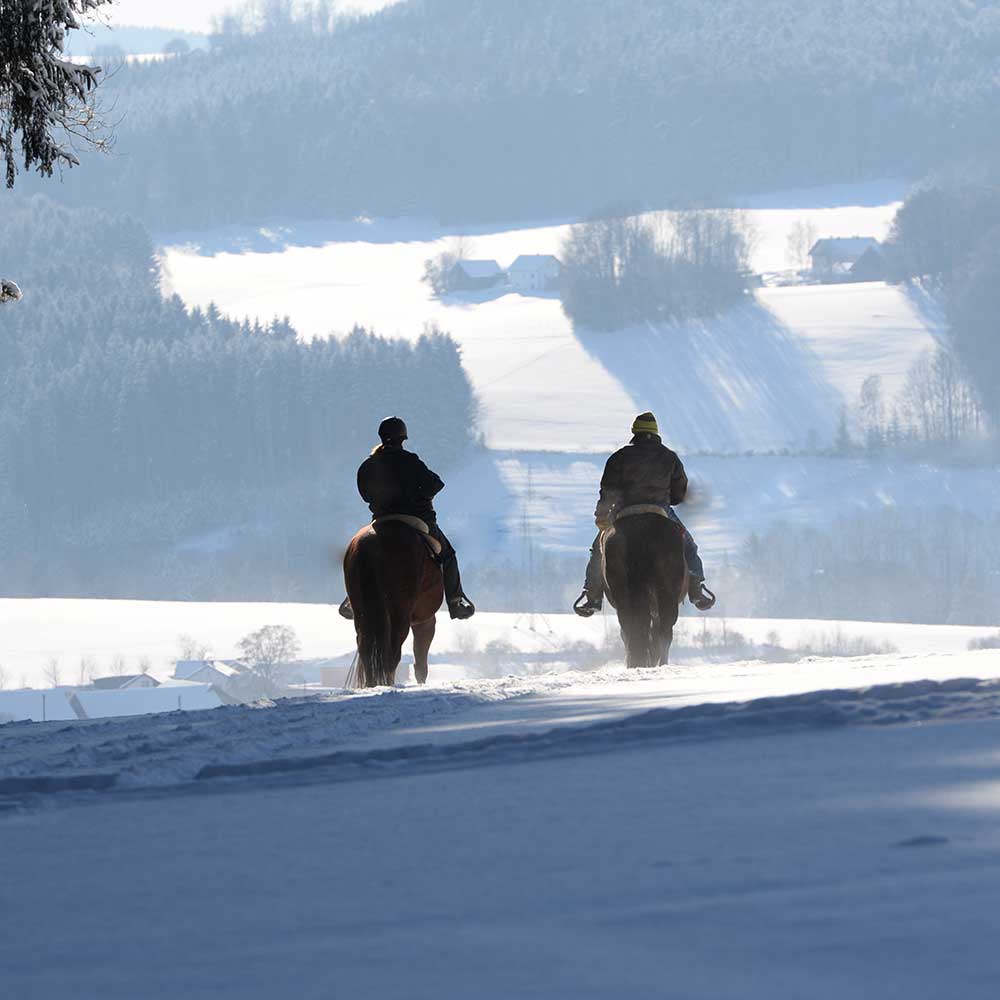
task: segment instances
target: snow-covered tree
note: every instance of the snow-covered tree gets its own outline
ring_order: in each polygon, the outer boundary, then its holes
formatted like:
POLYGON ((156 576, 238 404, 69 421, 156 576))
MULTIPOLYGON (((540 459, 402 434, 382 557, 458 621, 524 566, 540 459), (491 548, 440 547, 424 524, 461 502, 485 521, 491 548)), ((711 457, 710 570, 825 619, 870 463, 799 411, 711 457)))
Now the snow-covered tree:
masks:
POLYGON ((100 69, 74 63, 63 55, 67 31, 79 28, 85 20, 110 0, 0 0, 0 150, 3 156, 8 188, 14 185, 19 146, 25 169, 37 168, 43 174, 50 175, 57 164, 76 165, 78 161, 72 147, 75 140, 98 141, 92 99, 100 69))
MULTIPOLYGON (((42 175, 51 176, 55 165, 75 166, 79 163, 72 146, 76 140, 102 145, 92 99, 100 69, 75 63, 63 56, 67 31, 79 28, 84 20, 112 0, 0 0, 0 154, 3 160, 7 187, 13 187, 19 158, 26 169, 37 168, 42 175)), ((0 278, 0 304, 21 299, 21 292, 15 282, 0 278)))

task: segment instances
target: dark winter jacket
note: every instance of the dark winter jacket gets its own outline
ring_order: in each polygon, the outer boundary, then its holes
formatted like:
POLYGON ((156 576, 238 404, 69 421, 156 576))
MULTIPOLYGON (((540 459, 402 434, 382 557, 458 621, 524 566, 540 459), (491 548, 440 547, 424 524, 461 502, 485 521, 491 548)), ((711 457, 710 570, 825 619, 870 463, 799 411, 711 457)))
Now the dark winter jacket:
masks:
POLYGON ((422 462, 416 454, 400 448, 389 448, 381 446, 359 467, 357 479, 359 492, 375 516, 390 514, 402 514, 413 515, 432 523, 437 519, 431 499, 445 487, 443 481, 422 462))
POLYGON ((612 509, 641 504, 676 505, 685 499, 688 483, 683 464, 675 452, 663 445, 659 438, 652 435, 639 435, 629 444, 615 453, 608 459, 601 482, 600 497, 595 514, 598 520, 606 518, 612 509))

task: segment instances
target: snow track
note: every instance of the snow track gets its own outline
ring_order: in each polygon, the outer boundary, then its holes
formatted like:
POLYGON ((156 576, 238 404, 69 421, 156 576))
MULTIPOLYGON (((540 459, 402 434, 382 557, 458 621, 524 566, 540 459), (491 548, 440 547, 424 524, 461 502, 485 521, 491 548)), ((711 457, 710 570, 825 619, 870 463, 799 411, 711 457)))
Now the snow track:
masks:
POLYGON ((850 690, 828 690, 734 702, 692 704, 678 708, 663 707, 589 723, 552 726, 546 722, 509 733, 465 726, 448 740, 421 735, 420 725, 454 718, 471 709, 544 692, 554 700, 575 682, 571 675, 534 680, 511 678, 442 688, 394 689, 323 699, 298 699, 260 707, 223 708, 209 712, 182 713, 90 724, 11 727, 0 755, 0 801, 10 806, 47 793, 179 787, 228 779, 243 782, 284 776, 323 782, 545 760, 556 757, 607 753, 640 745, 787 733, 854 725, 878 726, 1000 717, 1000 681, 959 678, 942 681, 921 680, 850 690), (406 721, 410 737, 399 742, 351 749, 351 741, 379 730, 384 734, 406 721))

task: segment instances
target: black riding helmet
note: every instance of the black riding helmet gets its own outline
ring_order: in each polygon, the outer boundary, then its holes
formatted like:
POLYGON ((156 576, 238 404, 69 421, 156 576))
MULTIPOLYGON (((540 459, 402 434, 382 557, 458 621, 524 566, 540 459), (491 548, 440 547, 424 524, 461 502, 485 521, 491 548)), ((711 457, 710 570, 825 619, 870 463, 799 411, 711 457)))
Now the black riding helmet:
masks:
POLYGON ((378 436, 383 443, 396 442, 401 442, 408 438, 407 428, 405 422, 400 418, 396 416, 391 416, 384 419, 380 424, 378 430, 378 436))

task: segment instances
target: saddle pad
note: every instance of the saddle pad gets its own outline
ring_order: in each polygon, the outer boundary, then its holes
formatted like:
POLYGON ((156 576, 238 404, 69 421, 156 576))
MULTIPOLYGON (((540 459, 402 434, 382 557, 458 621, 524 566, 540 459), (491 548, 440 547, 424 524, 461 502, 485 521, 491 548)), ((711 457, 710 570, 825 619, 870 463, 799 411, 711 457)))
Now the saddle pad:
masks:
POLYGON ((425 521, 413 515, 395 514, 378 516, 373 521, 373 525, 389 521, 399 521, 411 527, 421 534, 425 543, 435 556, 440 556, 442 549, 441 543, 430 534, 429 527, 425 521))

